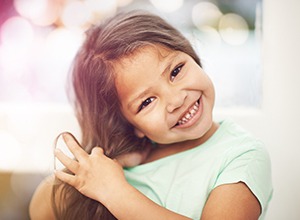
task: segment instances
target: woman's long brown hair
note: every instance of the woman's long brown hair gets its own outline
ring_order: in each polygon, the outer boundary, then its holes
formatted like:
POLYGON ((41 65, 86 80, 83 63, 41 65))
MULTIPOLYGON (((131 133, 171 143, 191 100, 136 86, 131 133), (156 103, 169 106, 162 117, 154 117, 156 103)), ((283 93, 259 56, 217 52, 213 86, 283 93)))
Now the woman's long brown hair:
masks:
MULTIPOLYGON (((122 58, 130 55, 140 48, 150 44, 159 45, 175 50, 181 51, 189 55, 201 66, 200 61, 197 55, 188 40, 179 32, 173 27, 157 16, 144 11, 132 11, 127 13, 120 13, 98 25, 91 27, 86 34, 86 39, 76 56, 71 74, 71 79, 74 96, 74 103, 76 114, 82 133, 82 138, 81 145, 86 152, 90 153, 93 146, 101 146, 107 156, 114 158, 119 155, 138 150, 142 150, 148 139, 140 139, 135 136, 132 125, 127 122, 121 113, 119 100, 115 85, 115 79, 114 64, 122 58)), ((115 218, 102 204, 79 193, 75 188, 56 179, 53 186, 52 201, 52 206, 57 219, 66 220, 72 219, 89 220, 98 219, 109 220, 115 218)))

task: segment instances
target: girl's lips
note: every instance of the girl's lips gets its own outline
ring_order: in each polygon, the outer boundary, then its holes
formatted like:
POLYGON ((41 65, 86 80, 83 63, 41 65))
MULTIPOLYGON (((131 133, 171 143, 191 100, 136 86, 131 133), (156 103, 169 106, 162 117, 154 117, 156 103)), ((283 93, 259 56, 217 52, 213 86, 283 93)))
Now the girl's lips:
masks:
POLYGON ((199 118, 201 114, 202 110, 202 106, 201 97, 194 103, 194 105, 189 108, 184 114, 182 117, 177 123, 174 127, 179 128, 186 128, 192 126, 199 118))
POLYGON ((192 107, 189 108, 189 109, 184 115, 178 122, 177 124, 180 125, 187 123, 190 119, 192 119, 194 115, 195 115, 199 108, 199 105, 198 100, 197 100, 192 107))

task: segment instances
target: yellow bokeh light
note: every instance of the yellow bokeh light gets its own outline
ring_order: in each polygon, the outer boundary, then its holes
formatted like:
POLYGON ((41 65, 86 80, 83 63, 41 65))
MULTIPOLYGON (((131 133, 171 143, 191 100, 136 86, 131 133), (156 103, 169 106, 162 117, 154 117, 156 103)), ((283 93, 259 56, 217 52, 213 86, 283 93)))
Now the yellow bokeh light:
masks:
POLYGON ((184 1, 185 0, 163 0, 165 1, 157 0, 150 0, 151 3, 159 10, 163 12, 167 12, 168 13, 173 12, 177 10, 183 5, 184 1))
POLYGON ((218 7, 214 4, 210 2, 200 2, 193 7, 192 12, 192 20, 195 26, 201 29, 202 27, 209 26, 216 28, 218 24, 219 20, 222 15, 222 13, 218 7))
POLYGON ((249 30, 248 25, 244 18, 239 15, 233 13, 229 13, 221 17, 219 24, 219 31, 222 38, 225 42, 231 45, 240 45, 244 44, 247 40, 249 35, 249 30))

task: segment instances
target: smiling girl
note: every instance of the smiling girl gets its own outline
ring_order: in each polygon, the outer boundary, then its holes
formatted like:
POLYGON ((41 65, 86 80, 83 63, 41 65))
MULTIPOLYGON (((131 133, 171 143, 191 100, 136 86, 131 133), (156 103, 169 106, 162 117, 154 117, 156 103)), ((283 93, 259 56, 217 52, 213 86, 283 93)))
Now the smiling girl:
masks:
POLYGON ((262 143, 231 121, 213 122, 213 111, 215 94, 212 82, 202 68, 199 58, 186 38, 158 16, 146 12, 135 11, 116 15, 103 23, 90 29, 84 44, 76 57, 72 74, 77 116, 82 130, 82 141, 80 145, 71 134, 63 134, 64 139, 76 160, 70 158, 57 149, 54 154, 66 167, 68 171, 56 171, 55 175, 61 182, 53 184, 53 179, 43 182, 37 190, 31 202, 30 210, 32 219, 47 219, 51 218, 64 219, 174 219, 244 219, 263 219, 272 195, 271 173, 269 157, 262 143), (52 199, 52 206, 44 205, 52 199))

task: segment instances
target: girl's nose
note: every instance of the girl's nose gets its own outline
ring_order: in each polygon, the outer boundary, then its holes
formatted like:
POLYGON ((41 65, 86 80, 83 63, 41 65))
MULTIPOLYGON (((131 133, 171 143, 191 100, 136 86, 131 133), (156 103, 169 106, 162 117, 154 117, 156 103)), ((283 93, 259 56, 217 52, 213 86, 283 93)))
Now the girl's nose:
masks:
POLYGON ((167 100, 167 111, 170 113, 174 112, 177 109, 181 107, 184 103, 187 96, 186 92, 182 91, 175 93, 170 93, 168 97, 166 98, 167 100))

